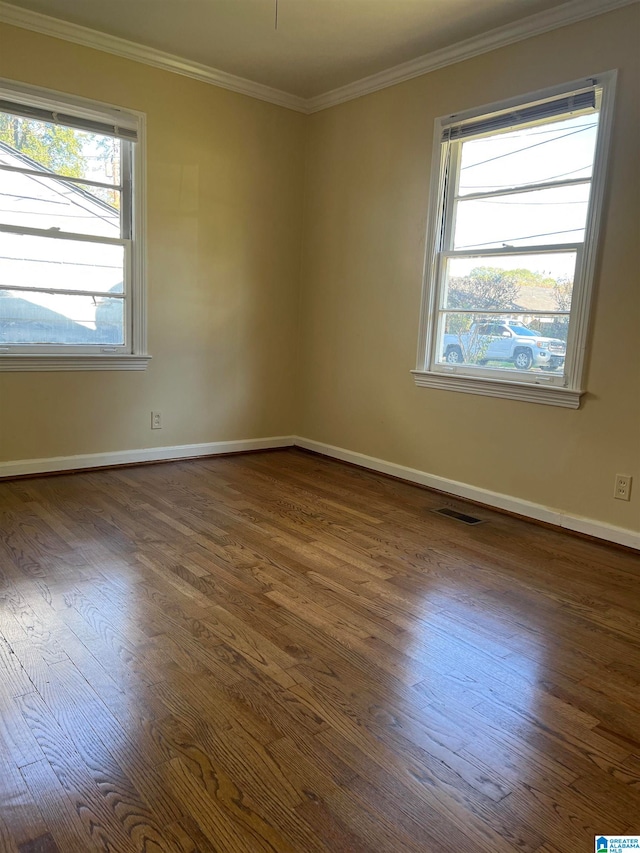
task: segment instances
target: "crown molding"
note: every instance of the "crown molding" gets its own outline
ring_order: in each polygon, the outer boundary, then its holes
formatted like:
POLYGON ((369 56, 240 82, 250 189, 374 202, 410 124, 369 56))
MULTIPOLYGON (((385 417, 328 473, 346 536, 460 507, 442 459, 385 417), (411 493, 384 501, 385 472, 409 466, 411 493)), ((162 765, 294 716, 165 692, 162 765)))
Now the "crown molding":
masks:
POLYGON ((311 114, 417 77, 439 69, 544 33, 559 28, 630 5, 636 4, 640 0, 572 0, 566 3, 543 12, 532 15, 520 20, 424 55, 318 96, 306 100, 306 113, 311 114))
POLYGON ((0 0, 0 22, 95 49, 204 82, 238 93, 300 112, 307 112, 305 99, 289 93, 240 77, 206 65, 188 60, 166 52, 36 12, 18 7, 0 0))
POLYGON ((311 114, 417 77, 433 71, 540 34, 630 5, 636 4, 640 0, 570 0, 564 4, 435 51, 323 94, 307 99, 150 47, 13 5, 0 0, 0 22, 95 49, 188 77, 302 113, 311 114))

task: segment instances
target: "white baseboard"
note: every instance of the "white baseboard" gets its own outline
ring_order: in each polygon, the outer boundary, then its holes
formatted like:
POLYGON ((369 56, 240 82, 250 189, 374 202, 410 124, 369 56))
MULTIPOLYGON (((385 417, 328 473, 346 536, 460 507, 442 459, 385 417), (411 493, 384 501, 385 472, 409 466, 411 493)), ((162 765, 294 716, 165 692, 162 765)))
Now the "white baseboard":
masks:
POLYGON ((293 445, 293 436, 280 436, 264 438, 147 448, 112 452, 0 462, 0 479, 4 478, 36 474, 114 466, 155 461, 165 461, 284 447, 293 445))
POLYGON ((423 485, 433 489, 533 519, 615 543, 640 550, 640 532, 635 531, 564 512, 560 510, 434 475, 356 452, 296 436, 292 441, 296 446, 405 480, 423 485))
POLYGON ((0 479, 28 475, 115 466, 157 461, 166 461, 267 449, 296 446, 333 458, 348 462, 446 493, 584 534, 640 550, 640 533, 635 531, 567 513, 560 510, 434 475, 356 452, 296 436, 278 436, 265 438, 149 448, 80 455, 0 462, 0 479))

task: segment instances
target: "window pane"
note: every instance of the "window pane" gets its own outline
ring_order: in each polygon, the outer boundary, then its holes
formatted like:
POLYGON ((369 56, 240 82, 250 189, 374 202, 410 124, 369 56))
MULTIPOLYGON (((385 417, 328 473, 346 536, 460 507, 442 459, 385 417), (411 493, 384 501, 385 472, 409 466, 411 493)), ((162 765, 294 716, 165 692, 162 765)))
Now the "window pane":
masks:
POLYGON ((470 258, 449 258, 444 260, 444 284, 441 303, 441 308, 483 311, 507 311, 517 313, 521 311, 550 312, 570 310, 576 259, 576 252, 560 252, 534 255, 488 256, 478 256, 470 258))
POLYGON ((124 277, 124 246, 23 235, 0 233, 0 288, 7 285, 28 288, 37 288, 94 291, 100 293, 122 293, 124 277))
POLYGON ((458 312, 441 313, 437 341, 437 361, 442 364, 465 365, 488 369, 515 370, 563 373, 569 322, 567 315, 543 315, 519 317, 514 313, 489 315, 458 312))
POLYGON ((576 243, 584 241, 584 230, 588 207, 590 184, 583 184, 545 190, 507 195, 489 199, 481 199, 457 202, 454 241, 454 249, 499 248, 508 245, 523 246, 541 244, 576 243))
POLYGON ((0 223, 31 228, 47 229, 56 228, 62 231, 115 238, 120 238, 120 191, 88 187, 44 177, 26 175, 14 172, 0 171, 0 223))
POLYGON ((36 344, 89 345, 122 345, 124 341, 124 300, 120 298, 110 298, 8 291, 0 291, 0 344, 36 344))
POLYGON ((121 154, 121 141, 111 137, 32 119, 0 113, 0 164, 47 171, 71 177, 83 178, 111 184, 120 184, 121 154))
POLYGON ((598 115, 594 113, 479 139, 467 141, 462 144, 459 195, 482 191, 540 183, 567 178, 582 178, 591 176, 597 132, 598 115))

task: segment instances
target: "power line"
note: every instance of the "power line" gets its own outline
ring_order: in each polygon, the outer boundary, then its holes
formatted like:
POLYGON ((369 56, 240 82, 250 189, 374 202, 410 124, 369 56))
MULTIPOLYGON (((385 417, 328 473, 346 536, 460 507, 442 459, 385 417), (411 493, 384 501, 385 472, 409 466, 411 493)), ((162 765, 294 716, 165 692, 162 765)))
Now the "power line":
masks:
POLYGON ((0 192, 0 196, 8 197, 12 198, 37 201, 41 203, 52 204, 68 207, 69 203, 69 200, 61 201, 30 196, 23 194, 17 194, 2 192, 0 192))
POLYGON ((6 260, 21 263, 30 263, 53 264, 61 267, 86 267, 93 268, 121 270, 121 266, 117 265, 90 263, 91 264, 73 261, 55 260, 48 259, 20 258, 0 255, 0 260, 6 260))
MULTIPOLYGON (((514 138, 520 134, 524 137, 528 137, 558 132, 558 127, 552 127, 545 130, 529 132, 525 130, 514 131, 501 135, 502 139, 514 138)), ((597 122, 586 125, 574 125, 573 129, 589 129, 597 126, 597 122)), ((475 140, 479 142, 487 141, 486 137, 485 139, 475 140)), ((490 140, 493 137, 489 137, 490 140)))
POLYGON ((457 250, 470 249, 485 246, 492 246, 499 242, 501 242, 504 247, 508 247, 510 245, 510 241, 520 241, 545 236, 552 236, 557 234, 574 233, 584 230, 583 228, 577 228, 558 231, 541 233, 541 234, 526 235, 521 237, 508 238, 502 241, 494 240, 482 243, 471 244, 463 246, 456 247, 457 250))
POLYGON ((86 219, 96 219, 102 221, 108 221, 101 216, 89 214, 85 215, 77 214, 67 214, 55 212, 55 213, 47 211, 32 211, 12 208, 6 209, 0 208, 0 213, 9 213, 20 216, 20 215, 35 216, 47 216, 55 220, 59 218, 86 219))
MULTIPOLYGON (((545 189, 544 182, 548 182, 580 172, 590 168, 592 164, 586 164, 586 165, 577 169, 540 179, 540 188, 541 190, 545 189)), ((480 185, 460 185, 459 190, 496 189, 505 189, 512 188, 512 185, 511 184, 493 185, 484 184, 480 185)), ((513 187, 514 191, 517 191, 517 186, 513 187)))
MULTIPOLYGON (((22 200, 27 200, 36 201, 42 204, 50 204, 68 207, 71 205, 81 206, 79 200, 71 193, 62 192, 58 190, 57 192, 61 195, 64 201, 59 201, 42 197, 37 197, 24 194, 20 194, 0 192, 0 196, 22 200)), ((91 194, 94 201, 103 202, 97 195, 91 194)), ((119 208, 112 206, 115 213, 119 213, 119 208)), ((113 192, 120 192, 118 189, 113 192)))
POLYGON ((537 147, 557 141, 575 134, 582 133, 585 128, 581 128, 551 139, 540 142, 500 155, 472 164, 468 166, 462 167, 460 171, 463 171, 469 169, 500 159, 537 147))
POLYGON ((488 204, 498 204, 516 206, 558 206, 583 204, 582 205, 588 204, 588 200, 576 201, 542 202, 512 202, 496 201, 489 199, 472 199, 471 201, 488 204))

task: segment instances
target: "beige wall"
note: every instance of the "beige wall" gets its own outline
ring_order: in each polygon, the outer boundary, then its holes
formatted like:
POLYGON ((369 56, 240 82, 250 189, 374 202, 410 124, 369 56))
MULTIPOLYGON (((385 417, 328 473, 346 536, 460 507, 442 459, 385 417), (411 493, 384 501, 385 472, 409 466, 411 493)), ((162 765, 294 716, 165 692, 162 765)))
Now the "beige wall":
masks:
POLYGON ((638 7, 630 7, 481 56, 309 117, 129 61, 22 30, 0 26, 0 75, 140 110, 148 115, 149 337, 152 364, 144 373, 0 373, 0 461, 269 436, 293 433, 448 478, 631 529, 640 529, 640 301, 638 240, 638 7), (620 69, 610 180, 584 404, 576 411, 415 387, 409 371, 415 364, 433 121, 434 117, 616 67, 620 69), (629 504, 612 500, 614 473, 635 474, 635 497, 629 504), (150 410, 163 411, 164 429, 149 430, 150 410))
POLYGON ((147 115, 149 352, 154 356, 146 372, 41 373, 0 373, 0 461, 291 434, 293 424, 293 368, 296 342, 305 116, 183 77, 20 29, 0 26, 0 76, 144 111, 147 115), (163 430, 150 431, 150 410, 163 412, 163 430))
POLYGON ((438 71, 312 116, 309 130, 302 283, 298 434, 454 480, 632 529, 640 530, 640 290, 638 158, 639 130, 638 9, 637 5, 564 28, 438 71), (586 386, 590 391, 579 411, 415 387, 409 370, 415 366, 432 134, 435 117, 614 68, 620 69, 611 163, 612 167, 586 386), (631 473, 636 477, 634 499, 629 503, 612 500, 615 473, 631 473))

